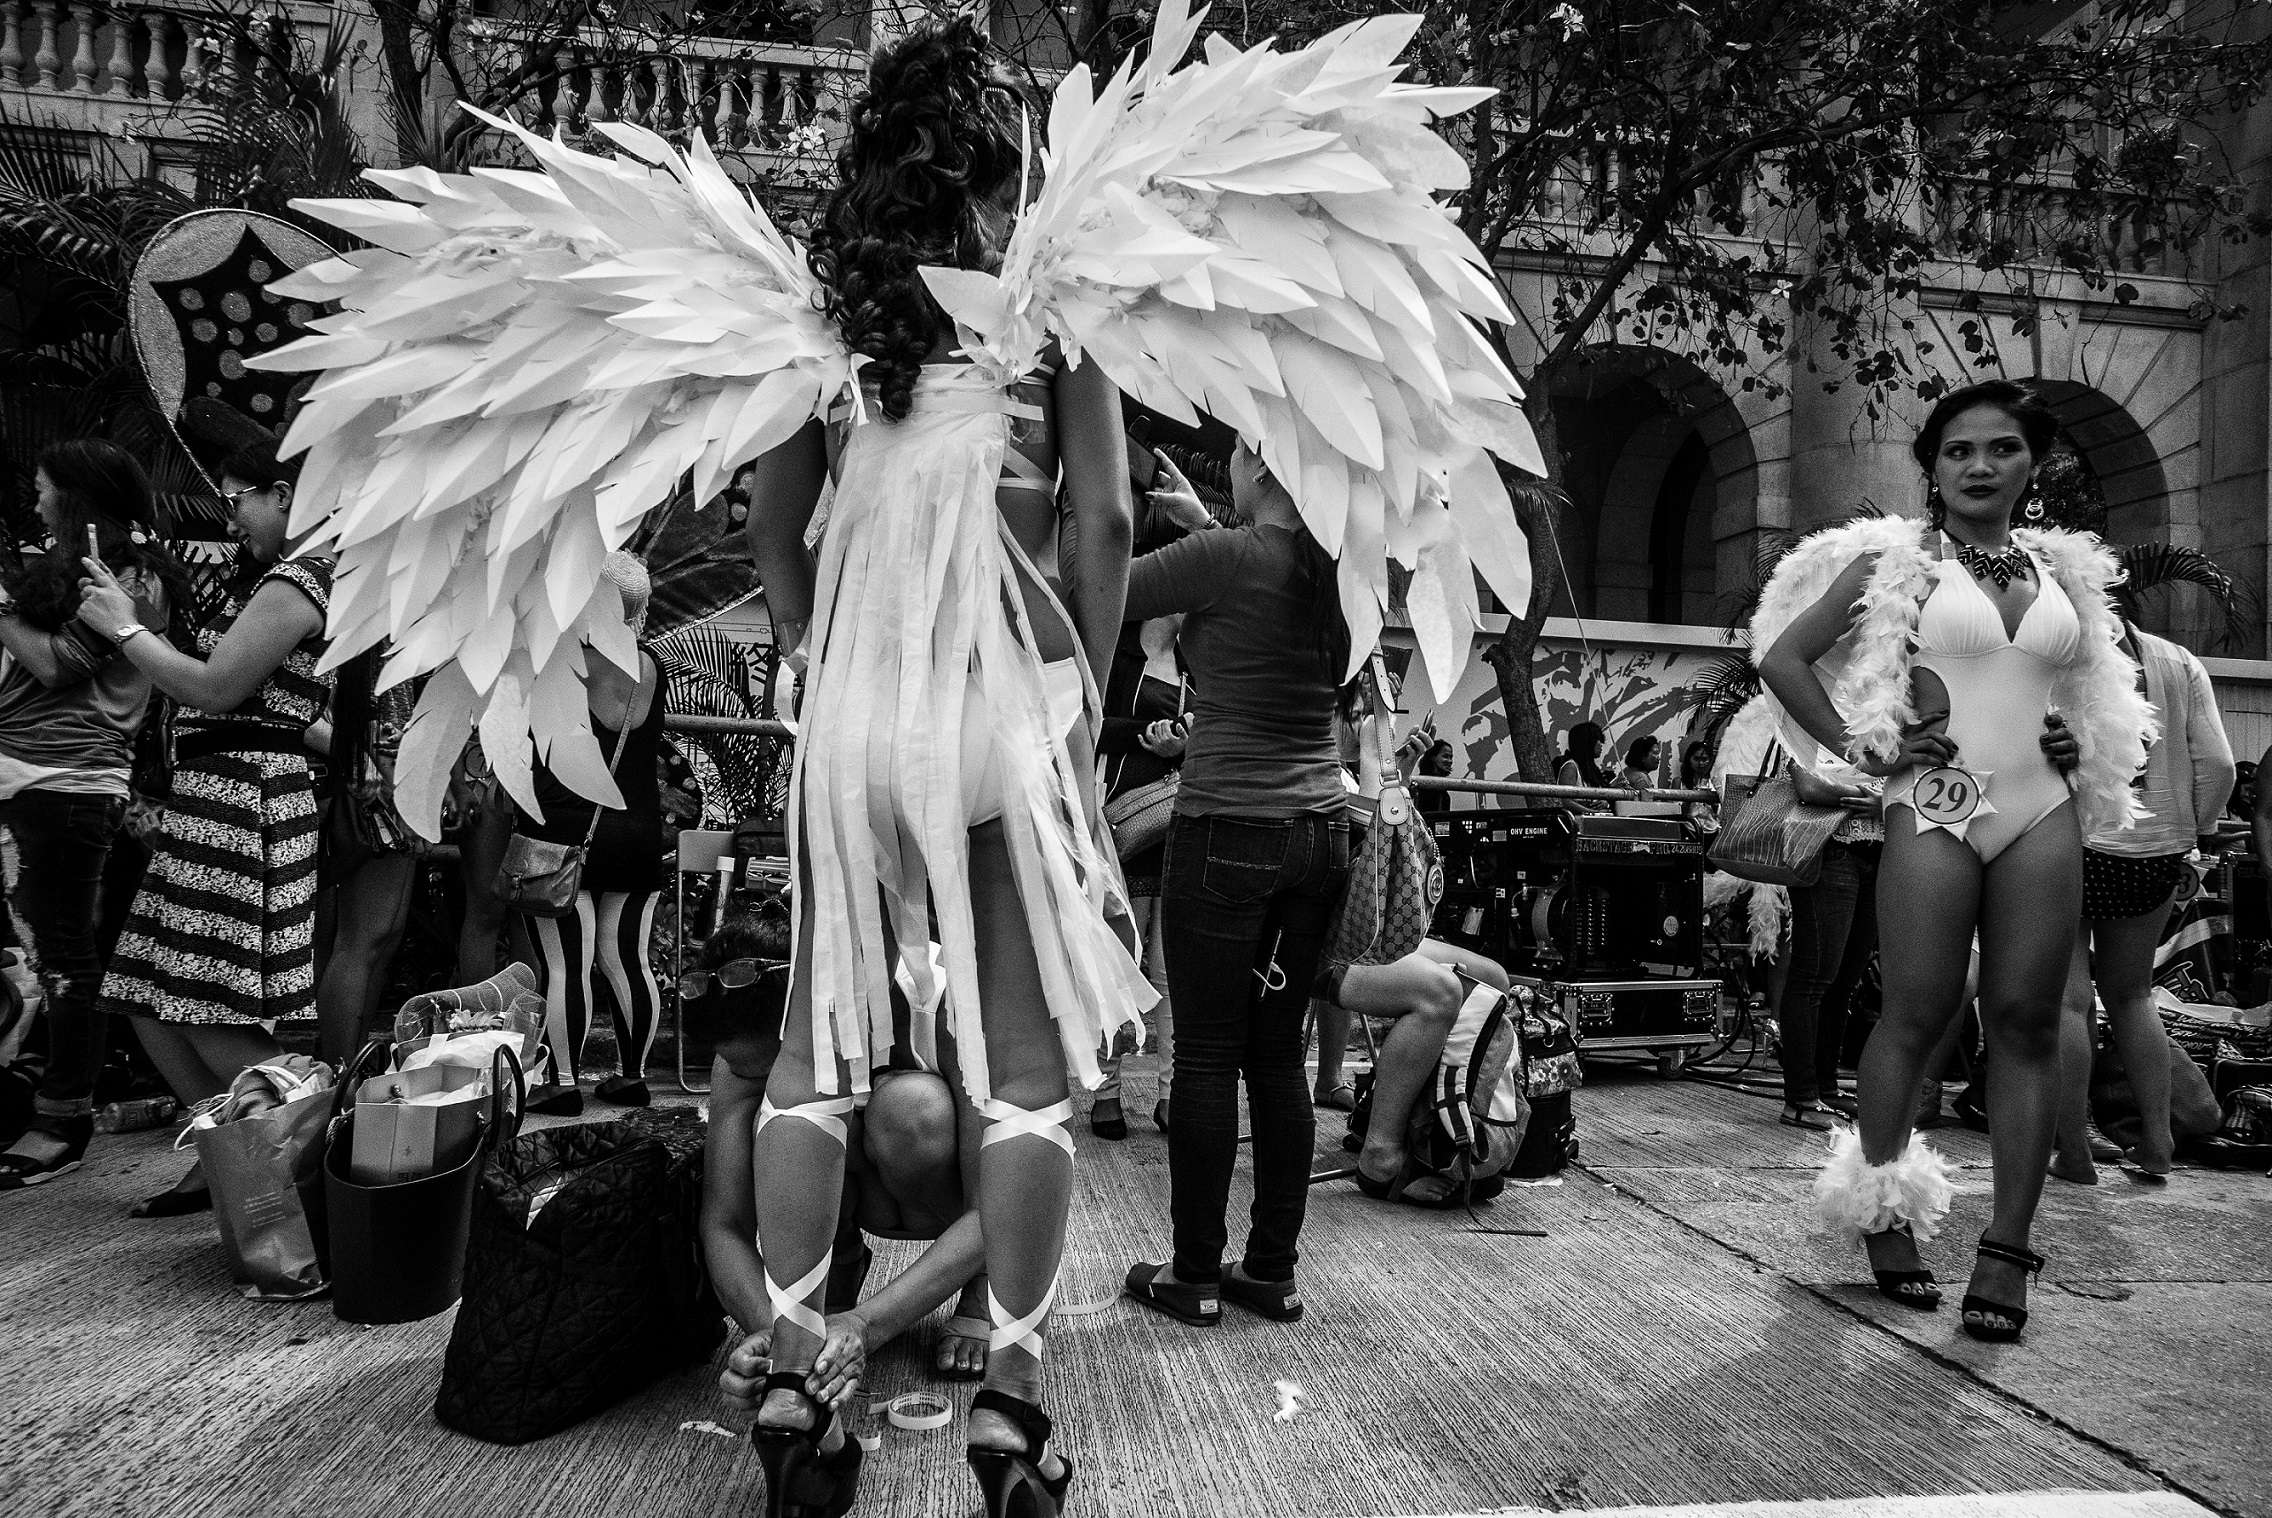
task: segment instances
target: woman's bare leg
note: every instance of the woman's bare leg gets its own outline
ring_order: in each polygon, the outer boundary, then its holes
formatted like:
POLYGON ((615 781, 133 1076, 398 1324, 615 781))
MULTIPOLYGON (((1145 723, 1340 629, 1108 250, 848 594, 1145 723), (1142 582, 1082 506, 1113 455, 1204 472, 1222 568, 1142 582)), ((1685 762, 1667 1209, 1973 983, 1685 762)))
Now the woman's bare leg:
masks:
POLYGON ((323 1058, 335 1065, 352 1057, 368 1037, 409 912, 411 893, 419 861, 409 854, 369 856, 336 885, 336 917, 329 958, 317 988, 316 1003, 323 1058))
POLYGON ((1376 1180, 1395 1180, 1406 1159, 1406 1130, 1414 1103, 1436 1067, 1462 1000, 1461 983, 1453 970, 1417 952, 1387 966, 1350 966, 1342 982, 1340 1015, 1344 1028, 1351 1014, 1395 1019, 1376 1055, 1371 1115, 1359 1161, 1360 1172, 1376 1180))
POLYGON ((1318 1069, 1313 1086, 1313 1100, 1319 1104, 1340 1107, 1344 1101, 1353 1106, 1352 1097, 1334 1098, 1338 1089, 1349 1084, 1342 1073, 1352 1021, 1351 1013, 1346 1007, 1313 998, 1310 1005, 1316 1029, 1318 1069))
POLYGON ((2133 918, 2102 921, 2093 925, 2093 964, 2116 1042, 2137 1100, 2143 1132, 2131 1159, 2148 1174, 2166 1174, 2172 1166, 2174 1139, 2172 1131, 2168 1038, 2153 999, 2153 960, 2174 902, 2166 902, 2153 911, 2133 918))
POLYGON ((2089 1091, 2094 1051, 2094 1002, 2091 925, 2085 924, 2076 936, 2065 983, 2059 1035, 2060 1067, 2060 1098, 2055 1143, 2048 1173, 2075 1184, 2097 1184, 2097 1174, 2088 1139, 2089 1091))
MULTIPOLYGON (((1986 870, 1980 909, 1981 976, 1980 1007, 1991 1077, 1987 1099, 1994 1180, 1993 1217, 1982 1238, 2025 1250, 2044 1182, 2060 1102, 2059 1029, 2062 995, 2081 910, 2082 845, 2073 805, 2064 805, 2008 847, 1986 870)), ((1973 1271, 1972 1290, 1991 1301, 2024 1305, 2027 1277, 2021 1268, 2003 1260, 1981 1259, 1973 1271)))
MULTIPOLYGON (((1058 1278, 1071 1195, 1074 1162, 1063 1125, 1048 1126, 1044 1115, 1068 1098, 1065 1055, 1044 997, 1037 959, 1000 822, 971 830, 970 879, 984 1035, 991 1080, 988 1129, 980 1152, 978 1198, 986 1242, 986 1270, 992 1301, 1008 1322, 1021 1321, 1047 1300, 1058 1278), (1027 1114, 1041 1131, 1012 1131, 1004 1108, 1027 1114), (1049 1134, 1066 1136, 1064 1148, 1049 1134)), ((983 1385, 1037 1405, 1041 1400, 1042 1366, 1036 1350, 1045 1320, 1015 1342, 996 1342, 991 1349, 983 1385)), ((1027 1448, 1023 1431, 999 1413, 975 1410, 969 1418, 968 1441, 974 1447, 1019 1451, 1027 1448)), ((1043 1475, 1052 1477, 1062 1468, 1052 1450, 1043 1461, 1043 1475)))
MULTIPOLYGON (((1913 815, 1903 807, 1891 813, 1878 891, 1883 987, 1881 1016, 1864 1049, 1857 1078, 1858 1124, 1865 1161, 1875 1166, 1890 1163, 1907 1149, 1925 1067, 1962 1002, 1981 887, 1981 864, 1971 847, 1939 829, 1917 835, 1913 815)), ((1920 1267, 1914 1242, 1905 1234, 1886 1232, 1867 1236, 1866 1245, 1874 1270, 1908 1270, 1920 1267)))
MULTIPOLYGON (((812 1371, 825 1337, 808 1325, 823 1320, 829 1260, 837 1234, 846 1165, 845 1125, 849 1102, 840 1113, 824 1110, 839 1103, 817 1092, 811 1001, 811 953, 814 905, 808 875, 801 870, 796 897, 801 918, 794 969, 785 1009, 782 1046, 766 1086, 765 1109, 752 1145, 760 1250, 770 1293, 775 1287, 795 1297, 797 1307, 813 1316, 801 1324, 776 1302, 770 1358, 775 1372, 812 1371)), ((762 1427, 811 1428, 817 1417, 806 1398, 784 1389, 766 1395, 756 1419, 762 1427)), ((833 1427, 829 1447, 841 1445, 842 1420, 833 1427)), ((840 1094, 849 1090, 841 1068, 836 1083, 840 1094)))

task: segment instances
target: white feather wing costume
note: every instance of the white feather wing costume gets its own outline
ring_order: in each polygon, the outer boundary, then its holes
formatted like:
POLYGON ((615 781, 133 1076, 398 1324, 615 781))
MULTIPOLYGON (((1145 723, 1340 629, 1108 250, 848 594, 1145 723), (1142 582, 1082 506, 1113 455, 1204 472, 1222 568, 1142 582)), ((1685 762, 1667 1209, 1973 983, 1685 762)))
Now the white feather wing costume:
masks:
POLYGON ((314 335, 252 362, 262 368, 321 371, 285 440, 284 452, 306 451, 290 526, 338 562, 329 626, 332 664, 388 640, 387 683, 433 671, 397 764, 397 802, 414 828, 435 837, 448 774, 475 720, 502 783, 534 814, 530 743, 576 792, 620 805, 581 694, 586 643, 627 671, 637 663, 616 592, 598 569, 690 470, 698 500, 709 500, 740 466, 786 439, 847 386, 856 364, 818 309, 804 257, 741 192, 698 139, 687 156, 637 127, 605 126, 625 156, 601 159, 484 117, 520 137, 544 171, 370 171, 401 200, 308 201, 300 207, 378 246, 303 269, 275 287, 298 298, 341 304, 314 335))
POLYGON ((1044 191, 1016 226, 999 273, 926 269, 935 297, 977 339, 971 351, 1010 373, 1023 369, 1053 336, 1070 362, 1095 361, 1124 392, 1171 417, 1206 411, 1237 429, 1291 492, 1313 536, 1336 558, 1355 671, 1377 641, 1389 595, 1389 561, 1413 571, 1406 604, 1438 700, 1446 700, 1467 664, 1478 619, 1475 570, 1511 609, 1527 606, 1530 582, 1526 543, 1492 458, 1544 475, 1516 384, 1476 322, 1512 320, 1486 262, 1437 197, 1467 185, 1467 163, 1430 129, 1432 119, 1471 109, 1494 92, 1402 85, 1396 59, 1423 19, 1401 14, 1357 22, 1290 54, 1207 37, 1204 61, 1177 70, 1203 16, 1171 0, 1161 6, 1146 65, 1124 64, 1099 93, 1084 66, 1060 83, 1050 114, 1044 191))
MULTIPOLYGON (((1432 194, 1464 185, 1464 163, 1428 126, 1488 93, 1403 86, 1394 62, 1418 18, 1368 20, 1292 54, 1222 45, 1181 70, 1198 18, 1164 5, 1148 67, 1122 69, 1096 99, 1085 69, 1066 78, 1052 107, 1045 190, 1021 218, 999 272, 924 271, 962 331, 969 365, 926 369, 907 420, 854 426, 823 535, 792 822, 813 893, 814 1053, 825 1084, 840 1056, 857 1091, 889 1038, 893 979, 922 1007, 944 998, 973 1095, 988 1095, 968 872, 975 792, 993 797, 1068 1065, 1093 1085, 1098 1044, 1153 999, 1125 938, 1126 902, 1107 830, 1087 818, 1066 719, 1024 608, 1040 581, 993 504, 1015 410, 1006 392, 1054 343, 1164 413, 1214 412, 1258 448, 1338 564, 1357 657, 1376 640, 1394 561, 1413 571, 1407 602, 1435 686, 1448 694, 1477 625, 1476 570, 1510 606, 1528 602, 1526 547, 1492 459, 1540 468, 1515 385, 1475 323, 1507 316, 1484 262, 1432 194), (886 945, 919 946, 936 926, 940 960, 886 945)), ((578 688, 584 642, 629 669, 632 653, 596 568, 690 469, 698 501, 857 385, 858 363, 820 315, 803 257, 726 178, 699 140, 684 157, 650 133, 609 127, 625 156, 606 161, 521 133, 543 171, 375 175, 407 203, 329 202, 308 209, 381 246, 295 275, 292 293, 344 307, 270 365, 324 370, 286 445, 309 450, 294 525, 340 557, 333 658, 392 639, 391 678, 435 671, 397 768, 404 814, 431 832, 445 775, 470 725, 525 806, 531 750, 584 795, 614 799, 578 688)), ((1099 702, 1078 670, 1088 720, 1099 702)))

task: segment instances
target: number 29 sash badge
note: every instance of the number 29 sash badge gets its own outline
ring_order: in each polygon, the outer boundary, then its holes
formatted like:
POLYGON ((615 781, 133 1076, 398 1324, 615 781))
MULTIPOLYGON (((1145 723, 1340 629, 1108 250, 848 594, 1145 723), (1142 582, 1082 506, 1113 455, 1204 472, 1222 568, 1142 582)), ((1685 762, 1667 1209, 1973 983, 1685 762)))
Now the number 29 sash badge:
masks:
POLYGON ((1905 798, 1917 816, 1917 833, 1940 827, 1961 841, 1968 841, 1968 830, 1974 818, 1996 812, 1985 791, 1993 772, 1974 772, 1958 766, 1944 765, 1928 769, 1919 774, 1910 795, 1905 798))

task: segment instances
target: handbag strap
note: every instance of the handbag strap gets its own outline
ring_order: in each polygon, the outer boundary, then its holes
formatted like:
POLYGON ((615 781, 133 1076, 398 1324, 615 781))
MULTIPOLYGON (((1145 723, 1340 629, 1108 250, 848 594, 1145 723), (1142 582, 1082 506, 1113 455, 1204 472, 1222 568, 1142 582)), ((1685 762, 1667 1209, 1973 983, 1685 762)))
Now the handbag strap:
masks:
MULTIPOLYGON (((641 657, 642 673, 625 705, 624 712, 619 724, 617 740, 609 761, 608 774, 613 779, 632 726, 632 710, 637 701, 639 689, 643 684, 643 667, 645 656, 642 650, 641 657)), ((605 809, 595 804, 582 848, 588 852, 595 837, 602 813, 605 809)))
POLYGON ((1388 679, 1384 657, 1377 645, 1369 661, 1367 682, 1372 700, 1372 720, 1374 743, 1381 770, 1381 788, 1384 793, 1391 788, 1406 789, 1401 768, 1397 765, 1392 741, 1394 712, 1388 692, 1388 679))

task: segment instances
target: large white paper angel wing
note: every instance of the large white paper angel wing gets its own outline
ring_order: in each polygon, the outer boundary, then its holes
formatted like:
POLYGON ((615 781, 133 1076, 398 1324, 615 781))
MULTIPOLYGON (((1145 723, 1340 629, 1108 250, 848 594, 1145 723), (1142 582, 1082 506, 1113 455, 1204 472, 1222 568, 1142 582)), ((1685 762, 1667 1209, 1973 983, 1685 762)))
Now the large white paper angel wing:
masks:
POLYGON ((331 663, 391 639, 388 682, 433 671, 397 765, 397 802, 414 828, 434 836, 447 776, 473 723, 504 785, 532 813, 531 748, 578 793, 621 804, 590 725, 581 684, 587 647, 630 671, 637 653, 601 564, 691 469, 696 501, 708 501, 740 466, 784 440, 843 391, 856 367, 816 304, 804 256, 731 181, 698 137, 688 155, 637 127, 604 126, 624 156, 603 159, 484 117, 520 137, 544 171, 374 171, 368 176, 401 199, 300 202, 303 209, 378 246, 303 269, 276 287, 298 298, 341 303, 315 334, 255 362, 279 370, 321 370, 283 445, 306 453, 290 525, 338 563, 329 624, 331 663))
POLYGON ((1146 65, 1124 67, 1098 92, 1084 67, 1063 80, 1051 107, 1043 191, 1017 223, 998 274, 925 269, 933 293, 972 337, 973 356, 1015 374, 1054 336, 1070 361, 1095 360, 1123 391, 1169 416, 1208 412, 1237 429, 1293 494, 1311 531, 1335 558, 1357 666, 1377 637, 1388 601, 1390 560, 1413 571, 1406 605, 1439 700, 1446 698, 1467 663, 1479 611, 1471 566, 1518 615, 1528 604, 1530 573, 1524 538, 1491 457, 1544 474, 1516 383, 1476 323, 1511 319, 1486 263, 1439 198, 1466 185, 1467 163, 1429 124, 1482 103, 1492 91, 1407 86, 1395 61, 1422 18, 1394 15, 1358 22, 1298 51, 1240 50, 1211 35, 1202 61, 1176 69, 1201 21, 1179 0, 1163 0, 1146 65))

